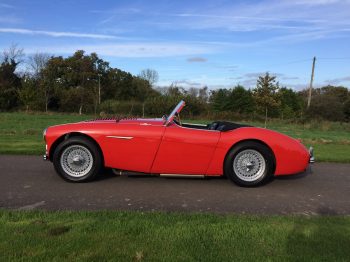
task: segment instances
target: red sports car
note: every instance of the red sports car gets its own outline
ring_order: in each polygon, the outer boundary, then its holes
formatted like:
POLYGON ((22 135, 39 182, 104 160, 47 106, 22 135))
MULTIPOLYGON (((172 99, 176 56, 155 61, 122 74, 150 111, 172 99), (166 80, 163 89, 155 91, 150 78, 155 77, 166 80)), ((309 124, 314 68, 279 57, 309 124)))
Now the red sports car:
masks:
POLYGON ((314 161, 312 149, 308 150, 297 140, 280 133, 271 130, 222 121, 216 121, 206 125, 182 123, 180 119, 180 112, 185 105, 185 101, 181 101, 168 116, 157 119, 104 119, 52 126, 43 131, 46 144, 46 152, 43 159, 52 161, 57 172, 61 177, 69 181, 78 182, 91 180, 97 176, 103 167, 122 170, 153 174, 204 176, 226 176, 238 185, 245 186, 254 186, 262 183, 271 177, 293 174, 304 171, 310 162, 314 161))

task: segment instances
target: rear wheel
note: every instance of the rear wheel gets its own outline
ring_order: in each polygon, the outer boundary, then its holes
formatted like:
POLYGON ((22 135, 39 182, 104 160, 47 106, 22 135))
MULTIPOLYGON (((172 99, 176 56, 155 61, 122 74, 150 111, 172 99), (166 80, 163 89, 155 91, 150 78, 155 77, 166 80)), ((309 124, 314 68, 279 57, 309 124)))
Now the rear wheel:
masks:
POLYGON ((267 181, 273 175, 274 159, 273 154, 269 148, 262 144, 254 141, 248 141, 239 144, 232 149, 227 156, 225 162, 224 167, 224 171, 225 175, 231 179, 235 183, 241 186, 256 186, 261 184, 267 181))
POLYGON ((88 181, 93 179, 97 176, 101 169, 102 165, 102 160, 101 155, 98 149, 94 143, 88 139, 84 137, 72 137, 59 144, 55 150, 53 157, 53 163, 56 171, 60 176, 66 180, 73 182, 83 182, 88 181))

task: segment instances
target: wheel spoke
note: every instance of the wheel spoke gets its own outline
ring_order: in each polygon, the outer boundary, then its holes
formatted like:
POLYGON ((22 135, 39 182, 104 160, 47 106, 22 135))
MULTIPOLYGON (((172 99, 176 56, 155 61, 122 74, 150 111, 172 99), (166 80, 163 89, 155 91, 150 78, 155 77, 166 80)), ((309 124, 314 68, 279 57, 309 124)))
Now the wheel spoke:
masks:
POLYGON ((260 178, 264 175, 266 167, 265 159, 261 153, 255 150, 251 149, 247 149, 240 152, 236 155, 234 160, 233 163, 233 169, 235 173, 240 179, 244 181, 251 182, 256 180, 260 178))
POLYGON ((65 149, 61 155, 60 162, 62 168, 69 176, 76 177, 82 177, 89 173, 92 168, 93 164, 93 158, 91 153, 90 150, 83 146, 79 145, 71 145, 65 149))

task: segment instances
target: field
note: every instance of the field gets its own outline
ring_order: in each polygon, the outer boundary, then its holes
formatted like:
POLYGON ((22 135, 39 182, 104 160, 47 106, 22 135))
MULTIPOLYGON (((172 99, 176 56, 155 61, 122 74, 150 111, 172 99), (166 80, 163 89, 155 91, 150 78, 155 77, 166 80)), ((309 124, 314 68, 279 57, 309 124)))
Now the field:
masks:
POLYGON ((202 214, 187 215, 175 213, 103 212, 50 212, 34 211, 26 212, 0 211, 0 261, 28 260, 45 261, 50 260, 91 261, 253 261, 347 261, 350 256, 350 217, 309 217, 245 216, 202 214))
MULTIPOLYGON (((93 116, 82 115, 56 114, 35 114, 15 113, 0 113, 0 154, 30 154, 39 155, 44 152, 44 143, 42 137, 42 132, 47 126, 64 123, 79 121, 93 118, 93 116)), ((282 132, 295 138, 300 138, 306 146, 313 146, 315 149, 315 156, 317 161, 338 162, 350 162, 350 123, 313 122, 303 125, 277 121, 273 121, 268 123, 268 128, 282 132)), ((204 120, 202 121, 197 120, 192 122, 206 123, 211 121, 204 120)), ((247 123, 257 126, 262 126, 262 123, 247 123)))
MULTIPOLYGON (((244 261, 347 261, 350 256, 350 217, 334 216, 316 216, 312 217, 302 216, 267 216, 164 213, 122 212, 118 211, 78 212, 59 211, 55 212, 41 211, 9 211, 0 209, 0 261, 60 261, 65 260, 76 261, 244 261)), ((41 131, 48 126, 63 123, 79 121, 94 118, 86 115, 50 114, 0 113, 0 154, 31 154, 38 155, 43 153, 44 147, 41 131)), ((296 138, 301 138, 305 145, 315 147, 317 161, 350 162, 350 125, 337 123, 312 123, 304 125, 291 124, 284 122, 270 122, 268 128, 280 131, 296 138)), ((262 126, 262 123, 248 123, 257 126, 262 126)), ((191 121, 204 123, 210 121, 191 121)))

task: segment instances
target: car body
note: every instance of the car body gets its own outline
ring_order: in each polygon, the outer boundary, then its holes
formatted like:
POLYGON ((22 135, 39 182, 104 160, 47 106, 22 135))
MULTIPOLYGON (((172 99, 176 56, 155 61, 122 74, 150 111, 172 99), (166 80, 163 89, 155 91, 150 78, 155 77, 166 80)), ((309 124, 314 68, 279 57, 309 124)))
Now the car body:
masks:
POLYGON ((181 101, 168 117, 149 119, 132 118, 118 119, 100 119, 48 127, 44 133, 46 148, 45 159, 53 161, 57 172, 66 180, 79 182, 91 179, 83 169, 92 167, 90 162, 87 166, 88 161, 94 161, 96 156, 88 149, 92 147, 99 161, 99 167, 94 172, 93 178, 102 167, 143 173, 160 174, 219 176, 226 175, 230 177, 235 176, 226 173, 239 173, 239 167, 243 176, 237 176, 239 180, 231 179, 238 184, 245 186, 261 184, 267 177, 288 175, 302 172, 306 169, 309 163, 313 161, 313 157, 300 141, 271 130, 221 121, 217 121, 207 125, 182 124, 179 117, 181 109, 185 106, 185 102, 181 101), (267 175, 262 179, 256 182, 250 173, 258 167, 265 167, 267 175), (245 180, 244 169, 250 172, 245 180), (234 158, 241 153, 239 160, 234 158), (79 143, 79 139, 84 141, 79 143), (69 175, 71 169, 73 173, 69 175))

